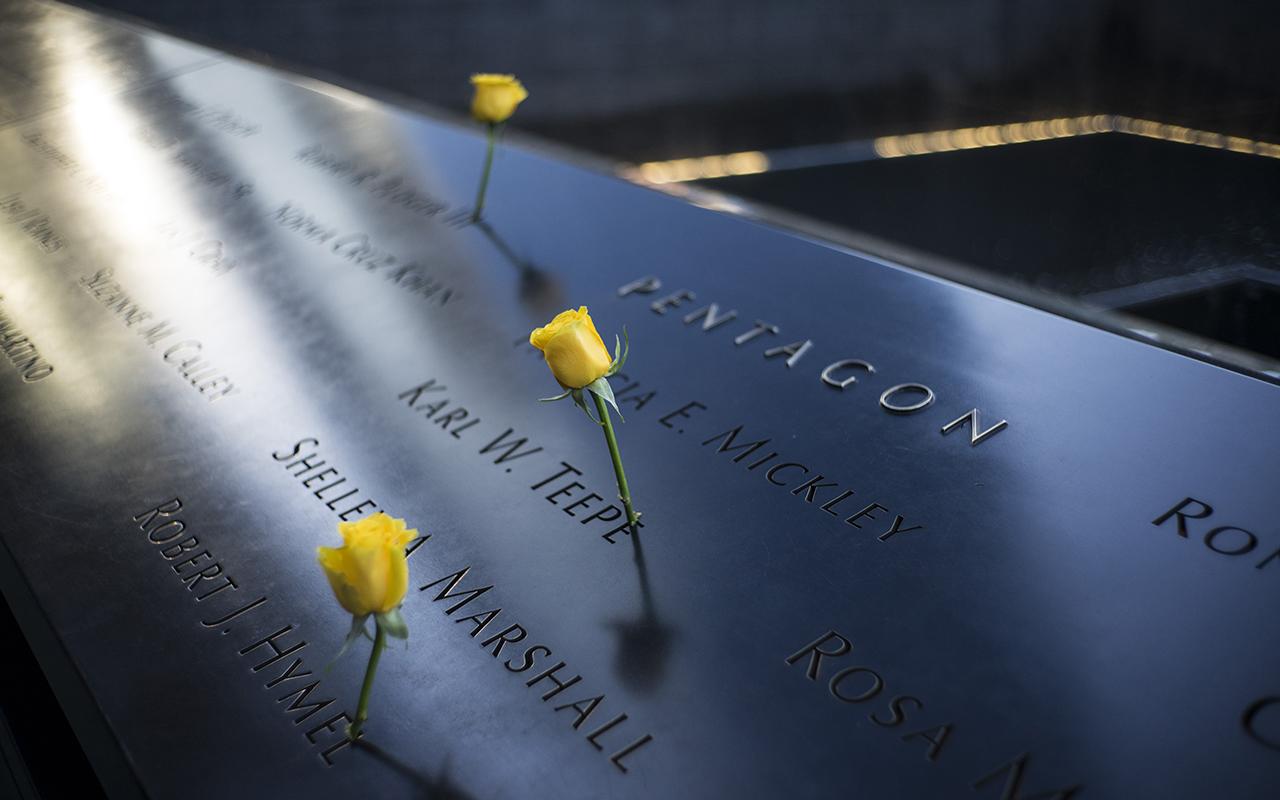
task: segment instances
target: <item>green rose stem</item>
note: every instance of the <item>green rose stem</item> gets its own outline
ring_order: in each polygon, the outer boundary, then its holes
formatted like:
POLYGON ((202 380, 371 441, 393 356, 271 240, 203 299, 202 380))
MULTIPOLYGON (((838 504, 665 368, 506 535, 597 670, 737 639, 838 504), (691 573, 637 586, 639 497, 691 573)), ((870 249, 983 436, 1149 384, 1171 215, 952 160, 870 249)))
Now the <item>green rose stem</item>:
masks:
POLYGON ((487 188, 490 177, 496 142, 496 134, 498 126, 496 123, 487 123, 487 150, 483 170, 471 219, 472 224, 480 221, 483 210, 487 188))
POLYGON ((381 625, 375 623, 376 633, 359 698, 355 721, 348 727, 348 738, 353 741, 359 738, 363 724, 368 718, 368 703, 377 667, 386 643, 386 635, 381 625))
POLYGON ((625 508, 632 535, 638 534, 638 521, 639 515, 634 511, 630 493, 618 446, 606 403, 601 397, 592 392, 601 423, 611 456, 621 499, 625 508))

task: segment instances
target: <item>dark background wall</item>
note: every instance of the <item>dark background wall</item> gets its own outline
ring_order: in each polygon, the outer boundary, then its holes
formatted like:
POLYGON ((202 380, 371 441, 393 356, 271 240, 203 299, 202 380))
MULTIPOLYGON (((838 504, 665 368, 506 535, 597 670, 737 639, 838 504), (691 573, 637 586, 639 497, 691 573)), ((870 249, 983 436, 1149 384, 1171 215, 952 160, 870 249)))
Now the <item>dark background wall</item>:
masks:
POLYGON ((647 2, 584 2, 580 0, 217 0, 101 0, 95 5, 143 18, 224 47, 252 51, 299 67, 393 90, 440 106, 464 109, 468 98, 467 76, 474 71, 515 71, 533 91, 515 124, 593 151, 633 161, 846 140, 881 134, 1081 114, 1121 113, 1263 139, 1275 137, 1280 125, 1273 88, 1280 66, 1272 40, 1280 18, 1279 4, 1205 3, 1186 0, 817 0, 784 3, 758 0, 651 0, 647 2))

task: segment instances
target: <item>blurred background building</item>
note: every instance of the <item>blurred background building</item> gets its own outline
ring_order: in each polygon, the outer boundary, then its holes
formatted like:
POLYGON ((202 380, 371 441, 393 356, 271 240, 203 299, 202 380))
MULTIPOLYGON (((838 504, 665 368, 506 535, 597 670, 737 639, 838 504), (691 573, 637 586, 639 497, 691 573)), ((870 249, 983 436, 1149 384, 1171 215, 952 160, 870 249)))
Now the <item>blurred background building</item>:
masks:
POLYGON ((1117 327, 1272 380, 1280 379, 1280 49, 1275 46, 1280 10, 1276 3, 1206 3, 1187 0, 824 0, 784 3, 743 0, 657 0, 589 4, 570 0, 220 0, 214 4, 167 0, 102 0, 94 6, 130 15, 225 49, 245 53, 365 91, 373 88, 462 113, 469 99, 468 75, 475 71, 516 72, 533 93, 512 124, 524 131, 611 159, 622 175, 690 195, 700 202, 753 213, 1028 302, 1117 327))

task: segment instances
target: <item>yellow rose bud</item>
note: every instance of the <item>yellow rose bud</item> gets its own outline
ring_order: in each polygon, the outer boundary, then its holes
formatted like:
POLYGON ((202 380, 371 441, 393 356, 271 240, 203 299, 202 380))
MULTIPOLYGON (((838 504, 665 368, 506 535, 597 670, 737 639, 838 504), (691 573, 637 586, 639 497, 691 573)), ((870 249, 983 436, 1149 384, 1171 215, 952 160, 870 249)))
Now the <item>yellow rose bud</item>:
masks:
POLYGON ((407 529, 403 519, 396 519, 379 512, 356 522, 341 522, 338 526, 345 543, 340 548, 318 547, 318 560, 325 572, 335 596, 343 608, 356 617, 389 612, 401 604, 408 588, 408 567, 404 549, 417 535, 417 530, 407 529))
POLYGON ((528 97, 528 92, 514 75, 492 74, 473 74, 469 80, 475 89, 471 110, 474 117, 481 122, 498 123, 506 121, 514 112, 519 104, 528 97))
POLYGON ((547 325, 531 332, 529 342, 542 352, 556 380, 566 389, 582 389, 607 373, 612 363, 613 359, 597 331, 586 307, 582 306, 576 310, 567 310, 559 314, 547 325))

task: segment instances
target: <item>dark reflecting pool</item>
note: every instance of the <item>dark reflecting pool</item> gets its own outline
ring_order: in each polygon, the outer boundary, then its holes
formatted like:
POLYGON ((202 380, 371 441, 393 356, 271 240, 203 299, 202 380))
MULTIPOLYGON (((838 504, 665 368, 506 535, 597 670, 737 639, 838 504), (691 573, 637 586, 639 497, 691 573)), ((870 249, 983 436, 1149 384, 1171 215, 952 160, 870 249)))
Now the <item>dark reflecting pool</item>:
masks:
POLYGON ((842 164, 775 170, 703 181, 702 185, 961 264, 1021 286, 1134 315, 1257 354, 1278 358, 1275 320, 1280 307, 1280 159, 1114 132, 1035 142, 888 158, 870 156, 842 164))

